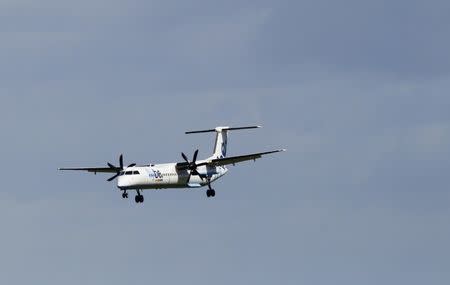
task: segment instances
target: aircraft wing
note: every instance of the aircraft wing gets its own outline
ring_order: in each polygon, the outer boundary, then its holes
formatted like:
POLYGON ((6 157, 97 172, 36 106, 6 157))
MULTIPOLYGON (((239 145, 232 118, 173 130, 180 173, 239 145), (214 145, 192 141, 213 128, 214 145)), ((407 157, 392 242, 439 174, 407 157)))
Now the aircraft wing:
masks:
POLYGON ((229 157, 213 159, 212 160, 200 163, 197 165, 219 166, 230 165, 230 164, 234 165, 234 164, 246 161, 255 160, 260 158, 264 155, 287 151, 284 149, 280 150, 276 150, 267 152, 257 153, 245 155, 229 157))
POLYGON ((59 168, 59 170, 65 171, 69 170, 70 171, 84 171, 96 173, 116 173, 121 170, 119 169, 121 168, 101 167, 87 167, 85 168, 59 168))

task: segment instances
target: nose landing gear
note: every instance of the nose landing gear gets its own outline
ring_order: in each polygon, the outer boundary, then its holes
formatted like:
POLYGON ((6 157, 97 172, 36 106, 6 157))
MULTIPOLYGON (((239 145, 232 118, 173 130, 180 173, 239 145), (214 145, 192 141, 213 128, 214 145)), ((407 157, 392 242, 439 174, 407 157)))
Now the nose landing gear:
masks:
POLYGON ((135 202, 138 203, 143 203, 144 201, 144 196, 142 195, 141 194, 139 190, 135 190, 137 191, 137 195, 135 197, 135 202))
POLYGON ((122 192, 122 198, 124 199, 128 198, 128 194, 125 190, 123 194, 122 192))
POLYGON ((144 201, 144 196, 142 195, 136 195, 135 198, 135 202, 138 203, 143 203, 144 201))

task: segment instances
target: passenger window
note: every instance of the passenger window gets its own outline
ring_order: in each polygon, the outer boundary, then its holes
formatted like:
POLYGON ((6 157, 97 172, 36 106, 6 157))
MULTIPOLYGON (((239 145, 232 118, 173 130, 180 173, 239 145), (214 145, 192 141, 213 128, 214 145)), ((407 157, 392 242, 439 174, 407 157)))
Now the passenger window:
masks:
POLYGON ((132 173, 132 171, 127 171, 126 170, 125 175, 131 175, 132 173))

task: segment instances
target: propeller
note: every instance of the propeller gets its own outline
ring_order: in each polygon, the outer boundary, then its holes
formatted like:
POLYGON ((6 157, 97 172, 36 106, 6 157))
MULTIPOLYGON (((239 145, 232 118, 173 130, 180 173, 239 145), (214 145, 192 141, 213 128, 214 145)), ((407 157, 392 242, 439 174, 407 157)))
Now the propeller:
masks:
POLYGON ((194 153, 193 157, 192 162, 189 161, 186 155, 182 152, 181 154, 183 158, 188 164, 189 174, 187 182, 188 184, 192 175, 196 175, 200 177, 202 180, 206 177, 204 174, 200 174, 197 170, 197 166, 196 162, 199 150, 197 149, 194 153))
MULTIPOLYGON (((116 175, 113 176, 106 181, 112 181, 119 176, 121 171, 124 170, 123 155, 121 154, 119 158, 119 167, 116 166, 108 162, 107 165, 112 169, 116 170, 116 175)), ((133 163, 127 166, 129 167, 126 168, 136 166, 136 163, 133 163)))

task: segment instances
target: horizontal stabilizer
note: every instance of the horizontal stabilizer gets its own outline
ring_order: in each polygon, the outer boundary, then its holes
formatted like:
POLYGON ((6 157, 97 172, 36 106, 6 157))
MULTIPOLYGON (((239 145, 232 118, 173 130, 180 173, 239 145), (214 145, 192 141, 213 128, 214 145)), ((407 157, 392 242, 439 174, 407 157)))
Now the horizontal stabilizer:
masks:
POLYGON ((215 129, 211 129, 195 131, 189 131, 185 133, 187 134, 206 133, 211 132, 215 132, 230 131, 237 130, 252 129, 261 128, 261 126, 255 126, 237 127, 231 127, 225 126, 227 127, 216 127, 215 129))

